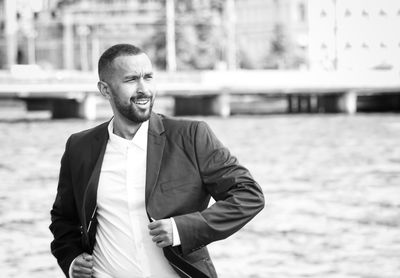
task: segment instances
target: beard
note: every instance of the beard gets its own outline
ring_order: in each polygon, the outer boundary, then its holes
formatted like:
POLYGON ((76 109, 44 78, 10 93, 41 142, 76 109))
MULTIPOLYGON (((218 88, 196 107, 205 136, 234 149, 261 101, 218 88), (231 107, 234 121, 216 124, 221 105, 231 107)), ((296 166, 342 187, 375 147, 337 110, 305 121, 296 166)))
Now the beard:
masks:
POLYGON ((135 102, 135 98, 131 98, 131 100, 129 104, 124 103, 118 98, 115 99, 115 107, 120 114, 129 120, 135 123, 141 123, 146 121, 149 120, 152 110, 154 102, 154 97, 150 97, 150 104, 149 108, 145 110, 141 109, 135 105, 134 100, 135 102))

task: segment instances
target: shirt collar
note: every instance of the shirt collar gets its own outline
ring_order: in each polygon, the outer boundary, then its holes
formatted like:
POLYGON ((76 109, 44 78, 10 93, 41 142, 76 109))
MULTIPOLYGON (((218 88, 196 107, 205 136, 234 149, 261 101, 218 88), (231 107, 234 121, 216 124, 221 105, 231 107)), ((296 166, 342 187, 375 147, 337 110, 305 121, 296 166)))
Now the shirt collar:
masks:
POLYGON ((149 122, 148 120, 142 123, 135 135, 131 140, 128 140, 117 135, 113 133, 113 126, 114 118, 112 118, 108 126, 109 139, 111 143, 120 145, 124 146, 135 145, 141 149, 146 151, 147 149, 147 139, 149 122))

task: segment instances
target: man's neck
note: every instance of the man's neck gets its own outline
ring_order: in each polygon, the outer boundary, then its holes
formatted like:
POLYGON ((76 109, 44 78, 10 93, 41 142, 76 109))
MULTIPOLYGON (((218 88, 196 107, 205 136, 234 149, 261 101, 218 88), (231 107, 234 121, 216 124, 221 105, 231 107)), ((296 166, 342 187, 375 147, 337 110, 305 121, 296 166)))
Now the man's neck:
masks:
POLYGON ((121 117, 115 116, 114 115, 113 126, 113 133, 125 139, 130 140, 133 138, 140 127, 142 123, 137 123, 121 117))

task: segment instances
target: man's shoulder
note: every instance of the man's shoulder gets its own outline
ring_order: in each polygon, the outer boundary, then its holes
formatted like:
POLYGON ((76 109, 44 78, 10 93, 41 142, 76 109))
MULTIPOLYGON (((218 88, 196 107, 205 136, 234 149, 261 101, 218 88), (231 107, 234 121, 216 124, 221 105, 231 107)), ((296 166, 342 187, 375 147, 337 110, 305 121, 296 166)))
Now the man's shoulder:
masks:
POLYGON ((194 125, 196 125, 201 121, 197 120, 189 119, 176 117, 163 115, 164 114, 157 114, 162 120, 165 127, 188 127, 194 125))
POLYGON ((89 141, 93 139, 94 137, 103 136, 105 135, 107 131, 107 127, 109 123, 109 121, 100 124, 91 128, 74 133, 70 136, 71 141, 78 142, 83 142, 89 140, 89 141))
POLYGON ((185 134, 189 132, 190 133, 196 132, 197 127, 198 128, 199 124, 203 123, 202 121, 194 119, 179 118, 179 117, 166 116, 161 114, 157 114, 161 119, 166 132, 169 133, 178 133, 182 134, 183 133, 185 134))
POLYGON ((213 133, 208 124, 204 121, 200 119, 190 119, 158 115, 161 119, 165 132, 166 137, 173 141, 174 140, 179 140, 183 139, 196 140, 195 138, 201 138, 202 140, 207 137, 207 138, 211 136, 214 137, 213 133))

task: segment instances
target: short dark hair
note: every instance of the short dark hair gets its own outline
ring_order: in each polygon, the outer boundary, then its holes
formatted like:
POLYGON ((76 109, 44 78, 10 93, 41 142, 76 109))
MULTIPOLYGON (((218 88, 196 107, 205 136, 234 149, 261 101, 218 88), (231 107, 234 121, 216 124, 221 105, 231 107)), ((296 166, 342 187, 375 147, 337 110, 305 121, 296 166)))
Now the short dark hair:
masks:
POLYGON ((98 70, 99 80, 104 81, 105 76, 112 61, 116 58, 120 56, 134 55, 138 55, 144 53, 139 47, 129 44, 116 44, 107 49, 101 56, 98 63, 98 70))

